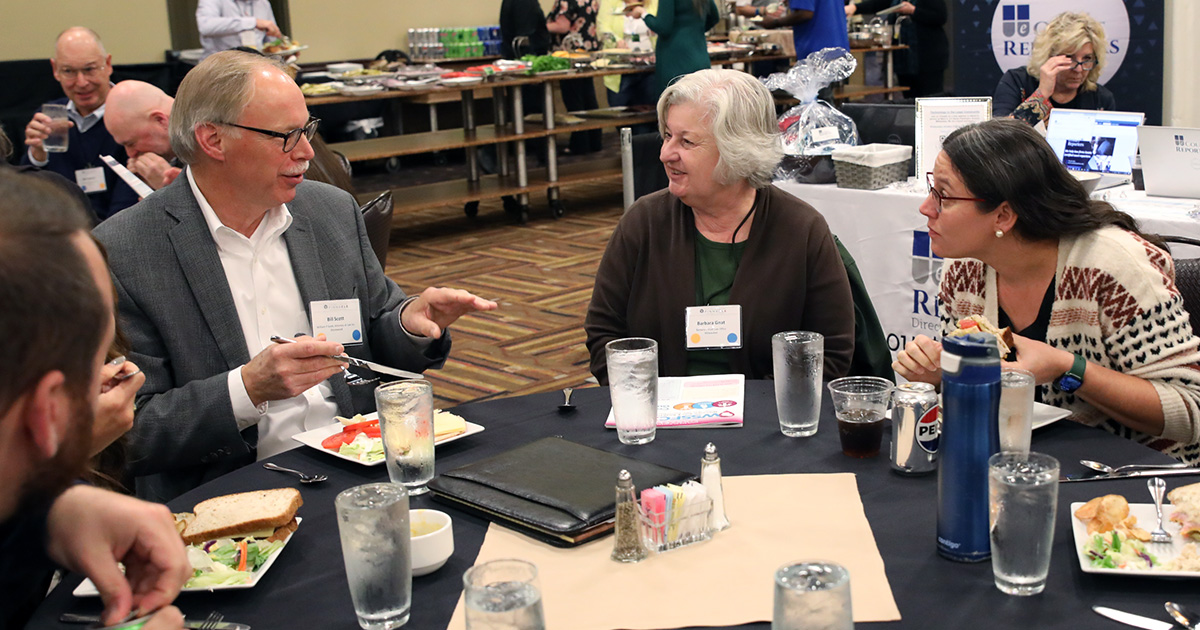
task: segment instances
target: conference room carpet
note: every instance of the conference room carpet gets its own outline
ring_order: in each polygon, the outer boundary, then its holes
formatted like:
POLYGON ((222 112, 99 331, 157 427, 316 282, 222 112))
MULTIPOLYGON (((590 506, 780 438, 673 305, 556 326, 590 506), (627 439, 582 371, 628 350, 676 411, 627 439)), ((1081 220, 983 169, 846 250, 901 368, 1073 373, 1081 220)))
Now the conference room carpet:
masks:
POLYGON ((460 288, 500 303, 499 310, 468 315, 452 325, 453 349, 444 369, 426 371, 440 408, 468 402, 583 386, 590 376, 583 323, 600 258, 622 211, 622 195, 619 181, 565 186, 560 193, 567 211, 562 219, 552 219, 544 195, 531 195, 529 221, 521 226, 505 213, 499 200, 482 202, 476 219, 466 218, 460 205, 437 208, 395 217, 386 273, 409 294, 433 285, 460 288))

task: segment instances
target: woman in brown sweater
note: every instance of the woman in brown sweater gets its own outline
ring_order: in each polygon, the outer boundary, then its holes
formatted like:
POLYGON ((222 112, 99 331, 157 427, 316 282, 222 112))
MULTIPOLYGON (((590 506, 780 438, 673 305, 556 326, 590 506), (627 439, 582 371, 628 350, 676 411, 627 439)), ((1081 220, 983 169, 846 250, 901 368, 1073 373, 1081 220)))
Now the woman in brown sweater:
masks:
POLYGON ((607 384, 605 343, 621 337, 650 337, 659 342, 659 373, 663 376, 740 372, 750 378, 765 378, 772 374, 771 336, 780 331, 805 330, 824 334, 824 379, 846 375, 853 351, 854 309, 846 272, 826 221, 810 205, 770 185, 771 175, 782 154, 772 97, 763 85, 748 74, 731 70, 702 70, 681 78, 665 90, 657 105, 663 144, 660 157, 670 181, 668 189, 643 197, 630 208, 616 228, 599 267, 585 325, 593 375, 607 384), (688 350, 685 335, 685 308, 725 304, 741 306, 739 347, 715 350, 688 350))

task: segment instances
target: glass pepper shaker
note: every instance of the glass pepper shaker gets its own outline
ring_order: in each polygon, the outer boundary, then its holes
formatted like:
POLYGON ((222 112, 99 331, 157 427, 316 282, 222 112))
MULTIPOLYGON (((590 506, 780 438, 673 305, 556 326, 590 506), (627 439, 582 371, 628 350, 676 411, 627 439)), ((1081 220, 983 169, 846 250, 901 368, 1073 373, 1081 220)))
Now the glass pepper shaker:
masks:
POLYGON ((726 516, 724 507, 720 459, 714 444, 710 442, 706 446, 701 465, 701 483, 705 488, 712 504, 709 520, 709 527, 712 532, 722 531, 730 526, 730 522, 726 516))
POLYGON ((626 469, 619 472, 616 488, 616 513, 614 542, 611 558, 616 561, 632 563, 641 561, 647 557, 648 553, 641 536, 640 511, 631 474, 626 469))

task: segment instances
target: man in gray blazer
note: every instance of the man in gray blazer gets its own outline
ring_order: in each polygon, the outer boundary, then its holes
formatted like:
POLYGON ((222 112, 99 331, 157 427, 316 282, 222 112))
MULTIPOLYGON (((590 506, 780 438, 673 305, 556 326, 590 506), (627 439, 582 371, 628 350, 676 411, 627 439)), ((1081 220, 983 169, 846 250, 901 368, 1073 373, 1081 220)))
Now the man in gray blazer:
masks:
POLYGON ((496 309, 496 304, 462 291, 434 287, 408 298, 382 271, 372 251, 355 199, 338 189, 302 179, 314 151, 309 143, 318 122, 310 118, 298 87, 273 60, 229 50, 211 56, 190 72, 180 86, 170 120, 171 147, 189 168, 171 184, 97 229, 95 235, 108 248, 123 328, 132 346, 129 355, 146 373, 130 443, 130 465, 139 496, 164 501, 230 470, 294 446, 290 436, 371 407, 371 385, 348 384, 343 363, 329 357, 343 353, 412 371, 441 366, 451 347, 445 328, 466 312, 496 309), (299 343, 271 344, 273 335, 296 339, 299 343), (327 317, 330 308, 348 321, 327 317))

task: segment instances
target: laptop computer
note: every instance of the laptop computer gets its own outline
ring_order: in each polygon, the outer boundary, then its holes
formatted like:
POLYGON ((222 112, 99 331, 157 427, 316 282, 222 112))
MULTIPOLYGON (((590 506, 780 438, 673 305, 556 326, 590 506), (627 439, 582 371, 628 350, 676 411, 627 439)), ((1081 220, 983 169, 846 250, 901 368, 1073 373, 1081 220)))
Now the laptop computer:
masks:
POLYGON ((1131 158, 1136 155, 1138 146, 1138 129, 1144 120, 1144 113, 1053 108, 1051 112, 1047 129, 1046 139, 1061 162, 1070 170, 1102 173, 1097 189, 1107 188, 1131 181, 1132 166, 1131 158))
POLYGON ((1142 168, 1146 195, 1170 197, 1200 198, 1200 129, 1177 127, 1157 127, 1147 126, 1139 129, 1139 139, 1142 149, 1142 168))

